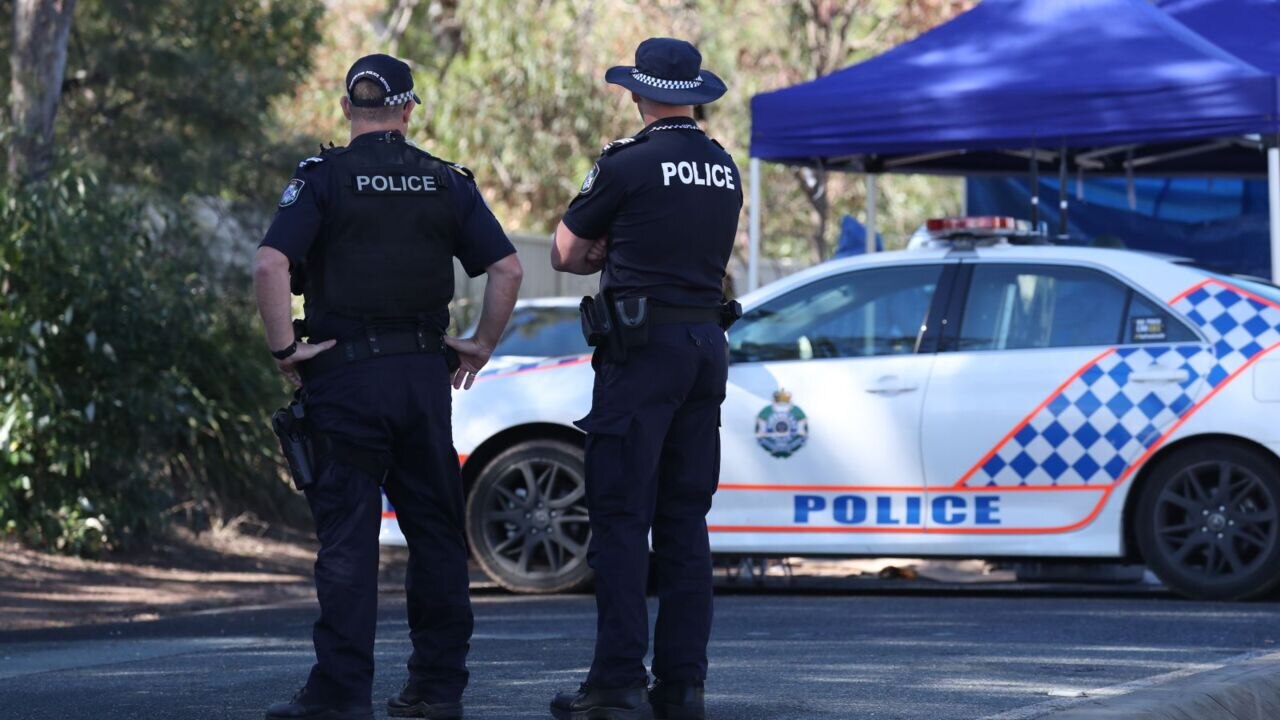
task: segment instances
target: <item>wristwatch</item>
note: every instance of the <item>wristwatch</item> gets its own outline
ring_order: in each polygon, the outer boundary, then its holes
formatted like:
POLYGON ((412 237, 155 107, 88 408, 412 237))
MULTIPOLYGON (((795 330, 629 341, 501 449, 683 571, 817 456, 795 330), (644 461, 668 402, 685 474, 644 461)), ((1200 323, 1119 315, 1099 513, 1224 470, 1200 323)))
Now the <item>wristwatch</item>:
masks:
POLYGON ((296 339, 288 346, 278 351, 271 351, 271 355, 277 360, 284 360, 292 356, 297 351, 298 343, 296 339))

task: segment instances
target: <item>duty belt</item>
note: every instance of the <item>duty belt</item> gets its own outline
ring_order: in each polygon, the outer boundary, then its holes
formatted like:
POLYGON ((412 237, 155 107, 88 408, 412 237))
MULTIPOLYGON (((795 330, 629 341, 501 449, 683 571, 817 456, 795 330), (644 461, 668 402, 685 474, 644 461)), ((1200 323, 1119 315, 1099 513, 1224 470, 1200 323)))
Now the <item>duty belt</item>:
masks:
POLYGON ((432 354, 445 354, 446 347, 441 336, 422 329, 378 333, 367 329, 363 337, 341 340, 332 348, 317 355, 299 366, 304 378, 313 378, 345 365, 377 357, 417 353, 432 354))
POLYGON ((721 321, 721 310, 717 307, 695 307, 652 305, 649 310, 650 322, 655 325, 680 324, 693 324, 708 323, 720 325, 721 321))

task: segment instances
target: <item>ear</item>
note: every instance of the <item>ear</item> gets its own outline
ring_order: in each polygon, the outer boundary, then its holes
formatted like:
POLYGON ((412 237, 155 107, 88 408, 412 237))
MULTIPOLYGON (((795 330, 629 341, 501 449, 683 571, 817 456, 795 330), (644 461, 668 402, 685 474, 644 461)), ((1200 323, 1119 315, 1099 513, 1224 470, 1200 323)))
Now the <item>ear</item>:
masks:
POLYGON ((349 98, 345 95, 340 98, 340 103, 344 116, 347 120, 351 120, 351 107, 349 98))
POLYGON ((404 105, 402 112, 402 123, 407 125, 412 111, 417 107, 417 103, 411 100, 404 105))

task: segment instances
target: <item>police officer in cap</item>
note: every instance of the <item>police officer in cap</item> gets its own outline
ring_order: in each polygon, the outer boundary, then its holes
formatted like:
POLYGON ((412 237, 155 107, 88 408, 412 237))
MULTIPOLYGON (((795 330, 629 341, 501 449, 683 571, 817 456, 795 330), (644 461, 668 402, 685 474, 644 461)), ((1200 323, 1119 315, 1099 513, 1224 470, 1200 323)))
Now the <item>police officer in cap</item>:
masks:
POLYGON ((351 126, 349 145, 330 148, 300 162, 255 258, 255 290, 269 346, 282 373, 301 385, 315 452, 314 483, 305 489, 320 545, 314 572, 321 614, 313 629, 316 661, 305 684, 292 701, 271 706, 267 720, 372 718, 371 701, 381 513, 380 488, 385 487, 410 550, 406 587, 412 651, 406 688, 387 702, 392 717, 459 718, 473 618, 469 600, 463 490, 451 433, 451 388, 470 387, 509 320, 523 273, 514 249, 465 168, 437 158, 405 140, 408 121, 418 102, 408 65, 384 54, 360 58, 348 71, 342 109, 351 126), (483 310, 474 338, 445 337, 454 287, 453 258, 472 276, 488 273, 483 310), (304 328, 291 323, 290 275, 305 297, 304 328))
POLYGON ((637 135, 607 145, 558 225, 551 261, 555 269, 584 275, 603 269, 599 297, 583 303, 587 326, 599 329, 592 411, 576 424, 586 432, 586 480, 592 535, 588 558, 595 573, 598 619, 594 662, 579 692, 559 694, 551 704, 552 715, 561 720, 704 718, 703 687, 707 670, 706 651, 712 619, 712 566, 705 520, 719 476, 719 415, 728 376, 725 328, 736 316, 723 299, 722 287, 743 201, 739 171, 727 151, 703 132, 693 118, 693 107, 719 98, 727 90, 721 79, 701 67, 701 54, 687 41, 654 37, 638 46, 635 65, 609 69, 605 80, 628 89, 646 125, 637 135), (649 531, 652 535, 659 611, 654 635, 653 688, 647 690, 648 621, 645 594, 650 562, 649 531))

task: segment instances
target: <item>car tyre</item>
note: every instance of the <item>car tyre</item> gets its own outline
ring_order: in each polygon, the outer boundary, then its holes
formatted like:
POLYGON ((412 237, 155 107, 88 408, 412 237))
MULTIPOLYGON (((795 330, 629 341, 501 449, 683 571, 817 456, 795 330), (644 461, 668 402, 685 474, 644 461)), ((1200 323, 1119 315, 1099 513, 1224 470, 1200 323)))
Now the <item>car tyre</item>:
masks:
POLYGON ((467 533, 473 555, 484 572, 500 586, 517 593, 554 593, 579 591, 590 585, 592 574, 586 555, 590 537, 586 505, 584 451, 571 443, 552 440, 533 440, 513 446, 490 461, 477 478, 467 502, 467 533))
POLYGON ((1135 519, 1136 538, 1145 562, 1167 586, 1182 595, 1205 600, 1243 600, 1263 596, 1280 586, 1280 472, 1274 459, 1262 452, 1243 445, 1216 442, 1189 446, 1171 452, 1150 469, 1139 496, 1135 519))

